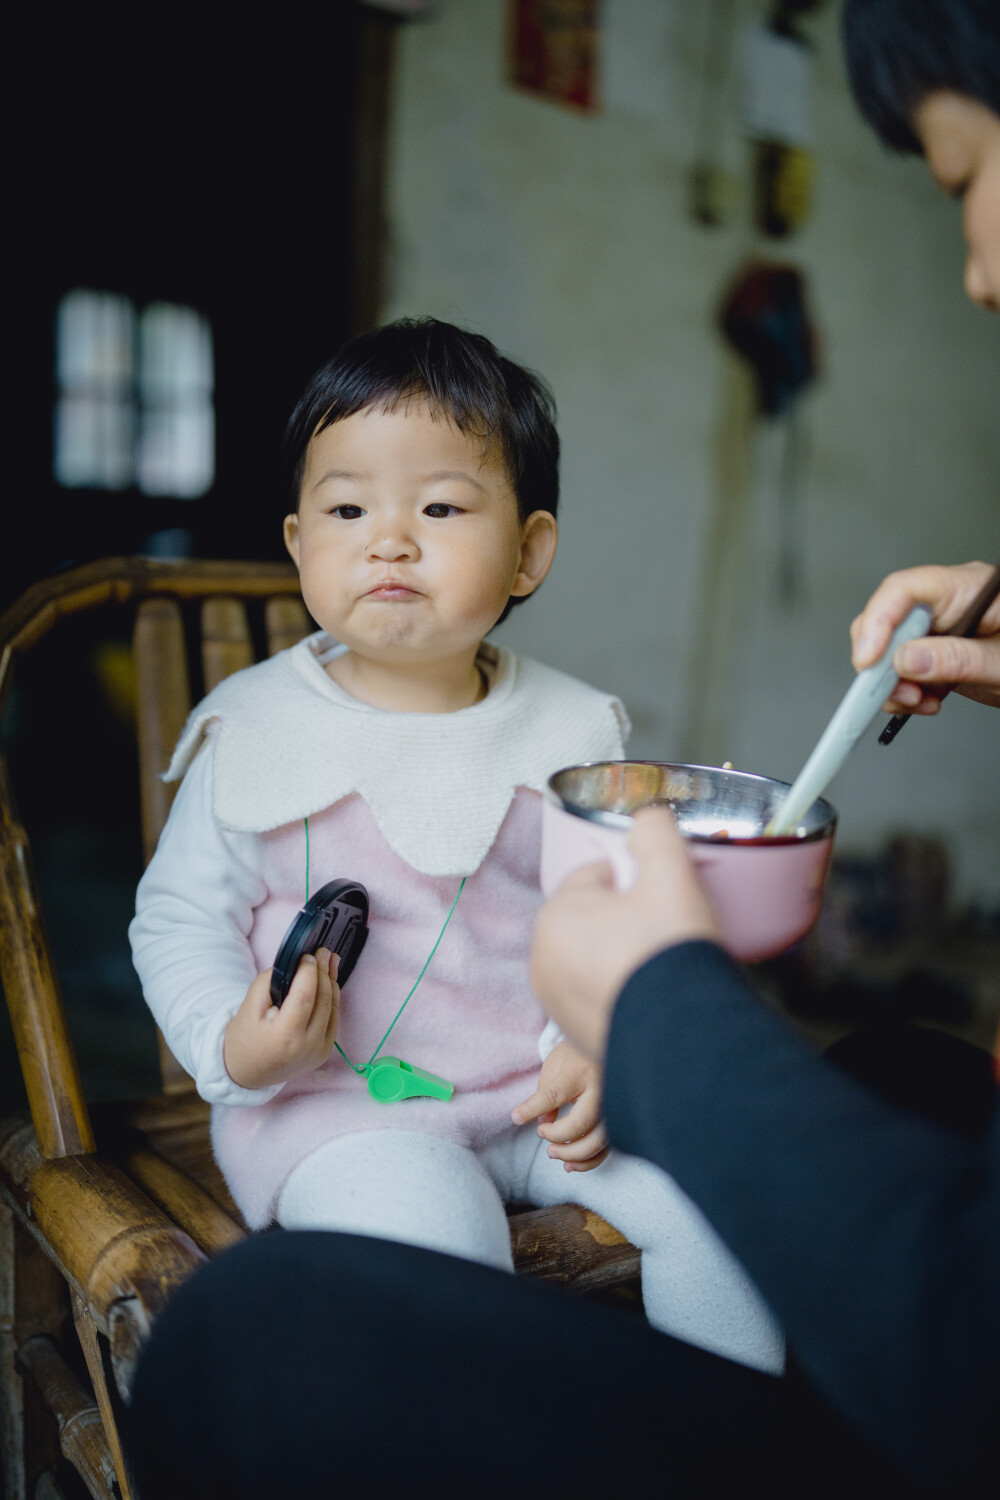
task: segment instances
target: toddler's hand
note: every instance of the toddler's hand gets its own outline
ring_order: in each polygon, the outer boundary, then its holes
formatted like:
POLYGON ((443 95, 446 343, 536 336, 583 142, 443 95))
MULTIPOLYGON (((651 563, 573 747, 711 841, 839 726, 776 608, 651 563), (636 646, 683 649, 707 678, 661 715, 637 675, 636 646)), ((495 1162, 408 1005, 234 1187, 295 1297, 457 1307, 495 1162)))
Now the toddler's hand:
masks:
POLYGON ((340 958, 322 947, 316 954, 303 956, 281 1008, 273 1005, 269 994, 271 970, 258 973, 225 1033, 223 1051, 225 1068, 235 1084, 251 1090, 281 1083, 319 1067, 330 1055, 338 1032, 340 991, 336 978, 340 958))
POLYGON ((548 1157, 562 1160, 566 1171, 588 1171, 599 1165, 608 1154, 605 1128, 601 1116, 601 1069, 564 1039, 554 1047, 543 1063, 536 1093, 512 1111, 512 1118, 517 1125, 538 1119, 538 1135, 550 1142, 548 1157), (559 1109, 568 1102, 574 1105, 564 1117, 558 1118, 559 1109))

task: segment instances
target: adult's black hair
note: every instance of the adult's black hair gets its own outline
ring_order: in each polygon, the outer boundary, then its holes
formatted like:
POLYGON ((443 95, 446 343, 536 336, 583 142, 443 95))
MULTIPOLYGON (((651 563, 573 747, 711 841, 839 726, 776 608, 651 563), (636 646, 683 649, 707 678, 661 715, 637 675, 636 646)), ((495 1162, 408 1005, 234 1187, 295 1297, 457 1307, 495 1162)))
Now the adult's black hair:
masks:
POLYGON ((435 413, 443 413, 459 429, 498 447, 510 476, 522 522, 536 509, 557 513, 559 448, 553 397, 542 380, 500 354, 487 338, 432 318, 400 320, 364 334, 345 344, 312 378, 291 417, 285 436, 285 457, 292 511, 297 510, 306 453, 311 436, 336 422, 364 410, 392 411, 410 397, 425 397, 435 413))
POLYGON ((848 74, 859 109, 885 143, 900 151, 921 154, 922 146, 912 126, 914 112, 929 93, 948 90, 974 99, 1000 115, 1000 3, 996 0, 845 0, 843 22, 848 74))

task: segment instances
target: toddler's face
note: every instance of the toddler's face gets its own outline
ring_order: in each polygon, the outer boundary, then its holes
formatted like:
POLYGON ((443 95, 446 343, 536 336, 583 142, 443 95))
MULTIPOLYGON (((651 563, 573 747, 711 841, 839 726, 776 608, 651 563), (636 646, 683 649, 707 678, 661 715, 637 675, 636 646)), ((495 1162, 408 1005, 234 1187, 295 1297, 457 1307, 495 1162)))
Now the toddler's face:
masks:
POLYGON ((299 514, 285 518, 285 542, 299 570, 304 599, 317 624, 360 656, 387 662, 432 662, 474 649, 499 617, 512 593, 530 593, 540 580, 531 555, 535 526, 519 521, 516 498, 500 456, 483 452, 482 440, 461 432, 444 417, 433 417, 426 402, 415 398, 390 413, 367 410, 335 423, 310 440, 301 490, 299 514))

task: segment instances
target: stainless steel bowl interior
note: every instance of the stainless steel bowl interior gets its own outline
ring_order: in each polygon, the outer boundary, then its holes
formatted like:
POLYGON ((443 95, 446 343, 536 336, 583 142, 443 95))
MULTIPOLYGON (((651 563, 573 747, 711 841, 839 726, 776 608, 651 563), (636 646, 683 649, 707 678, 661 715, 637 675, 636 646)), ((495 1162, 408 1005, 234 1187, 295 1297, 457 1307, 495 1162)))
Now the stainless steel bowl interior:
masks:
MULTIPOLYGON (((632 814, 642 807, 664 805, 671 809, 684 836, 695 839, 738 843, 762 841, 767 825, 788 790, 789 783, 744 772, 694 765, 638 761, 615 761, 584 764, 563 769, 548 780, 548 795, 557 805, 574 814, 610 827, 628 828, 632 814)), ((817 799, 801 820, 795 835, 766 842, 784 843, 823 838, 834 832, 836 812, 825 799, 817 799)))

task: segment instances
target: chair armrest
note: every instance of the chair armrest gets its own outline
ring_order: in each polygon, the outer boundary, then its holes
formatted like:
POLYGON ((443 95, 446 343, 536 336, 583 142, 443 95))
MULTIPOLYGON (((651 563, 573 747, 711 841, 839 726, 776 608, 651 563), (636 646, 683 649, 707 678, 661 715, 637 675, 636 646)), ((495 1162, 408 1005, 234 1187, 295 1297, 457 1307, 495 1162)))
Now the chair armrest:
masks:
POLYGON ((172 1291, 206 1261, 200 1249, 116 1165, 95 1154, 49 1159, 42 1158, 32 1129, 25 1125, 18 1129, 0 1131, 0 1182, 32 1232, 82 1298, 98 1329, 109 1338, 116 1381, 126 1395, 140 1348, 172 1291))

